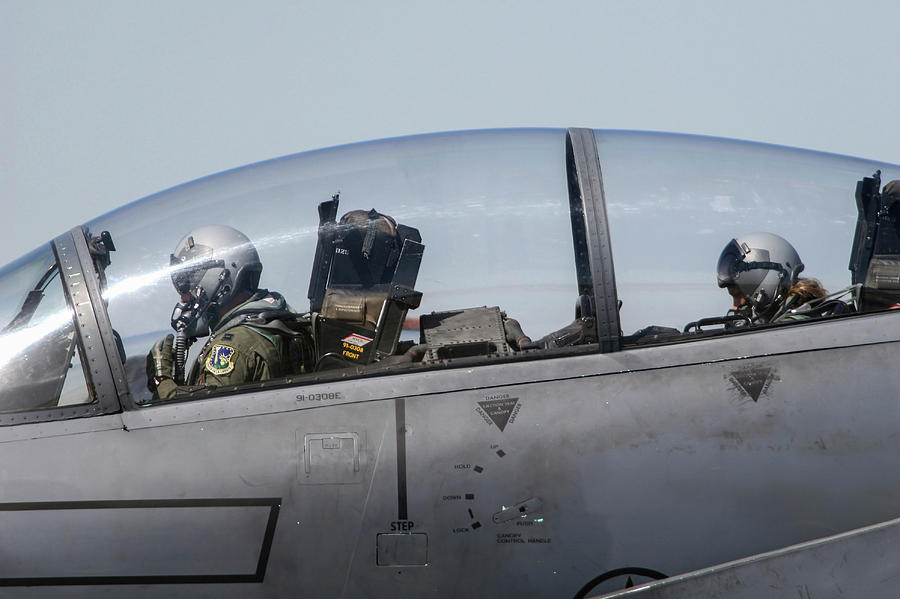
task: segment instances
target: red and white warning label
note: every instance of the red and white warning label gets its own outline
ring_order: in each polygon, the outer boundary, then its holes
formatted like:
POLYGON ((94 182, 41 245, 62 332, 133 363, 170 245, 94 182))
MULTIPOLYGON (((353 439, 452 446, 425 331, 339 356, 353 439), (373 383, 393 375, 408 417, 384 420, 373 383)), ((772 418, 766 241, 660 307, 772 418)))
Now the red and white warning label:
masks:
POLYGON ((354 333, 342 339, 343 342, 360 347, 362 347, 369 343, 373 341, 373 339, 354 333))

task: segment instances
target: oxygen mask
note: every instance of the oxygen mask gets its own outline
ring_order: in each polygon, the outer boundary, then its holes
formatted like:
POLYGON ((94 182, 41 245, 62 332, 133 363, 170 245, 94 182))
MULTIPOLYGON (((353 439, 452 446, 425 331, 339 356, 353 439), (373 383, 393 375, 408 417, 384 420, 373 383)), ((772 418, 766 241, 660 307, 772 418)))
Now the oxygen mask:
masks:
POLYGON ((187 293, 181 295, 181 300, 174 307, 171 318, 171 326, 178 333, 182 333, 187 337, 203 337, 209 334, 210 324, 210 302, 203 289, 198 289, 198 294, 187 293))
POLYGON ((171 318, 171 326, 177 333, 182 333, 187 337, 202 337, 208 335, 214 316, 213 303, 219 298, 227 278, 227 271, 223 260, 207 257, 212 251, 196 244, 191 250, 178 255, 170 255, 171 275, 173 285, 180 295, 180 301, 175 305, 171 318), (215 288, 210 296, 205 289, 204 280, 211 269, 222 269, 215 281, 215 288))

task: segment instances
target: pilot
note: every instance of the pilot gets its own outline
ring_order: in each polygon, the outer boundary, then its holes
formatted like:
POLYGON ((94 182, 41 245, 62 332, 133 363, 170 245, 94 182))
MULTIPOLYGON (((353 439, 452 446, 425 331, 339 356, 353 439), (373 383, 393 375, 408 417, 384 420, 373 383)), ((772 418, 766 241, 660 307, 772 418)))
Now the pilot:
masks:
MULTIPOLYGON (((717 268, 718 287, 727 289, 733 300, 733 307, 728 313, 747 317, 751 324, 762 324, 772 321, 783 313, 788 305, 799 305, 795 299, 788 302, 792 288, 800 282, 799 273, 805 268, 795 248, 786 239, 774 234, 762 232, 749 234, 730 241, 723 250, 719 258, 717 268)), ((811 293, 820 293, 817 289, 811 293)))
POLYGON ((190 232, 179 242, 170 258, 172 281, 181 298, 173 313, 172 325, 176 332, 156 342, 147 356, 148 387, 155 397, 168 398, 199 387, 214 387, 266 380, 300 372, 308 343, 308 337, 290 330, 283 323, 299 319, 281 295, 258 287, 262 266, 256 248, 244 234, 227 225, 203 226, 190 232), (189 346, 197 337, 208 338, 188 375, 184 377, 184 360, 189 346))

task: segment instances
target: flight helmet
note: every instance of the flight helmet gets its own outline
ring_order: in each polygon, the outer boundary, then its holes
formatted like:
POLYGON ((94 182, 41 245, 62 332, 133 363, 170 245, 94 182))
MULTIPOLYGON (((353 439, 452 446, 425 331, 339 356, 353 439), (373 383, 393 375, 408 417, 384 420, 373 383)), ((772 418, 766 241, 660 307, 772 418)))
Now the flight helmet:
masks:
MULTIPOLYGON (((180 316, 183 322, 190 314, 195 319, 210 312, 199 329, 203 328, 217 319, 216 308, 227 305, 241 291, 256 291, 258 287, 262 266, 256 249, 250 240, 240 231, 226 225, 212 225, 197 228, 186 235, 177 245, 170 258, 172 284, 182 297, 181 304, 193 307, 180 316)), ((177 317, 173 313, 173 327, 177 317)))
POLYGON ((724 288, 730 285, 736 285, 757 314, 761 316, 774 312, 785 298, 788 289, 797 279, 804 266, 795 248, 786 239, 771 233, 752 233, 730 241, 723 250, 718 260, 717 273, 718 287, 724 288))

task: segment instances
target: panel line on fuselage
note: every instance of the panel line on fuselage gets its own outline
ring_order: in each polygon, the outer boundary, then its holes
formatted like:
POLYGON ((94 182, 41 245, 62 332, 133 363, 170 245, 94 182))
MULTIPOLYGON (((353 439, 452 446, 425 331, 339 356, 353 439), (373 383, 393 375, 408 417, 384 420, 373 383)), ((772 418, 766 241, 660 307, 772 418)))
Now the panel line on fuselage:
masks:
POLYGON ((396 420, 397 458, 397 465, 398 511, 398 520, 403 521, 408 520, 407 491, 406 468, 406 449, 405 436, 406 432, 405 411, 405 398, 399 398, 395 400, 396 420))

